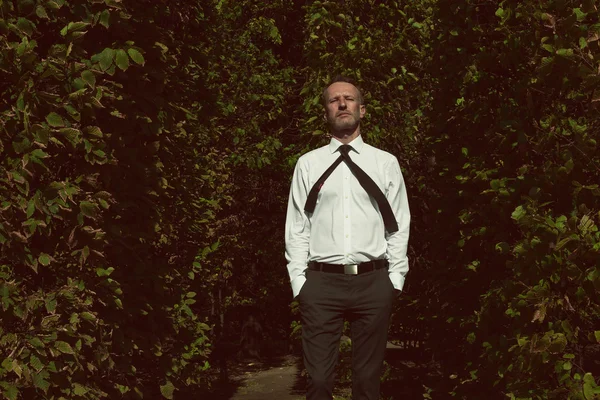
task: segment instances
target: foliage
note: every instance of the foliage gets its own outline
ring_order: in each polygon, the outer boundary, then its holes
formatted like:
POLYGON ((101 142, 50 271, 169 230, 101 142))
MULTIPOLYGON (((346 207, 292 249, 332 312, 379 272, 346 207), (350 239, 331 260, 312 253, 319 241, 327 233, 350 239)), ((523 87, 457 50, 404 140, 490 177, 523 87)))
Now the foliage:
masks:
POLYGON ((462 357, 457 357, 455 395, 461 398, 484 392, 522 399, 573 398, 593 398, 599 391, 590 372, 599 373, 591 355, 597 343, 596 325, 600 310, 597 294, 598 240, 598 194, 599 160, 595 155, 599 118, 595 107, 599 50, 597 41, 598 13, 591 1, 581 5, 570 2, 511 2, 490 3, 441 1, 437 13, 438 45, 434 52, 439 68, 433 71, 436 84, 432 114, 437 120, 430 139, 440 179, 431 179, 439 193, 435 226, 445 227, 441 240, 434 247, 433 254, 445 254, 444 271, 433 276, 440 290, 438 315, 448 323, 444 336, 434 336, 441 347, 462 349, 462 357))
MULTIPOLYGON (((594 1, 474 1, 470 0, 261 2, 256 0, 230 1, 21 0, 0 2, 0 320, 0 390, 5 398, 173 398, 210 385, 215 367, 208 361, 215 344, 241 344, 240 329, 250 312, 258 314, 271 349, 289 333, 291 297, 283 259, 283 224, 291 171, 299 155, 328 141, 319 98, 327 81, 339 73, 356 78, 365 94, 368 112, 363 128, 367 141, 397 155, 409 189, 413 225, 409 253, 412 269, 392 321, 392 333, 412 324, 423 333, 427 349, 441 368, 442 377, 425 383, 427 397, 472 398, 480 393, 513 399, 592 398, 598 395, 599 313, 599 159, 597 155, 600 21, 594 1)), ((292 322, 295 337, 301 327, 292 322)))
MULTIPOLYGON (((203 240, 186 245, 185 241, 204 224, 202 216, 218 206, 220 198, 211 191, 211 204, 197 209, 185 206, 188 225, 172 209, 202 189, 189 187, 187 182, 205 169, 203 149, 209 142, 200 143, 195 113, 204 105, 197 101, 203 90, 199 60, 188 58, 200 50, 202 9, 172 2, 167 7, 146 1, 126 6, 118 1, 90 1, 71 4, 62 1, 2 2, 0 67, 2 71, 1 185, 2 217, 0 223, 2 312, 0 385, 6 398, 66 398, 141 397, 161 393, 167 398, 173 397, 174 385, 198 384, 206 367, 208 326, 190 307, 194 301, 192 260, 203 240), (181 171, 173 160, 182 155, 196 169, 181 171), (187 96, 179 96, 184 86, 187 96), (172 36, 175 28, 180 38, 172 36), (194 150, 189 143, 199 144, 194 150)), ((208 185, 219 179, 206 178, 208 185)))

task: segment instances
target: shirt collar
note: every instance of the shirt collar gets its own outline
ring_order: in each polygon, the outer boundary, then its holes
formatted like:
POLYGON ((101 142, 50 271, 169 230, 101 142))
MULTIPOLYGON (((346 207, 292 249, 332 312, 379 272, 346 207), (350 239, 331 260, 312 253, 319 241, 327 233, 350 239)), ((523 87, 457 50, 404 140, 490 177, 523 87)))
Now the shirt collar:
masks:
MULTIPOLYGON (((349 143, 347 144, 351 145, 353 150, 360 154, 361 151, 364 146, 364 142, 362 138, 362 135, 359 134, 356 138, 349 143)), ((335 153, 342 144, 339 140, 334 137, 332 137, 329 146, 329 150, 331 154, 335 153)))

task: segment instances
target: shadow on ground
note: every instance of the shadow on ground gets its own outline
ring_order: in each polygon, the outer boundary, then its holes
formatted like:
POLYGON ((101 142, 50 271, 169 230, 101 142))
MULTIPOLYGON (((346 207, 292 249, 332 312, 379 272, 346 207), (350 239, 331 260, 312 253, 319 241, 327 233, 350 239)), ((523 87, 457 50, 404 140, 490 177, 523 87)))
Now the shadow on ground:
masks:
MULTIPOLYGON (((263 360, 241 360, 237 362, 228 364, 228 380, 215 385, 212 390, 186 398, 197 398, 211 400, 300 400, 305 398, 306 378, 301 357, 297 355, 287 355, 263 360)), ((439 365, 435 363, 421 351, 392 348, 386 352, 385 380, 381 388, 381 399, 390 400, 422 399, 424 394, 431 393, 428 387, 435 387, 435 381, 440 379, 439 365)), ((351 374, 348 378, 338 377, 334 390, 335 400, 349 399, 351 391, 351 374)), ((349 354, 341 355, 343 361, 349 354)))
POLYGON ((209 391, 205 391, 201 394, 196 393, 193 398, 198 398, 214 400, 261 400, 274 399, 289 400, 304 399, 305 382, 302 377, 300 372, 298 356, 286 355, 259 360, 253 359, 235 361, 228 364, 228 381, 218 380, 209 391))

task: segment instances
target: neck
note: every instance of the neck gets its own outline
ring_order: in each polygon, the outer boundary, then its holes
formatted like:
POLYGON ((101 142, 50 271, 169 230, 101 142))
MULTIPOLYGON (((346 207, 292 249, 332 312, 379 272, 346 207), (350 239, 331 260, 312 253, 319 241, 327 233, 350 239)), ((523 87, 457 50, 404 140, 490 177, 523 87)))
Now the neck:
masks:
POLYGON ((355 139, 360 135, 360 126, 359 126, 353 131, 347 131, 331 132, 331 135, 337 139, 339 141, 344 144, 348 144, 349 143, 355 139))

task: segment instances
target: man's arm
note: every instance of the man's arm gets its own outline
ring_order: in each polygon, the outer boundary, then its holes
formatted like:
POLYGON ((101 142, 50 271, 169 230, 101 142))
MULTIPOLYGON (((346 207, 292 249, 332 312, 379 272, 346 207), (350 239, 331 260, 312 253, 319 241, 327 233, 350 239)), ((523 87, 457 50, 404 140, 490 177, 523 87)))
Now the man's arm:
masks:
POLYGON ((310 228, 310 222, 304 211, 304 207, 308 193, 308 178, 305 171, 302 167, 302 159, 296 165, 290 190, 286 219, 285 234, 285 244, 286 246, 285 255, 288 262, 287 267, 291 283, 294 299, 299 293, 301 288, 306 281, 305 272, 307 265, 309 250, 310 228))
POLYGON ((387 246, 387 255, 389 263, 389 276, 395 288, 401 291, 404 285, 405 277, 409 269, 407 254, 410 220, 410 212, 405 184, 397 158, 393 156, 386 169, 386 178, 387 184, 386 193, 386 197, 393 211, 398 224, 398 231, 391 234, 386 234, 387 246))

